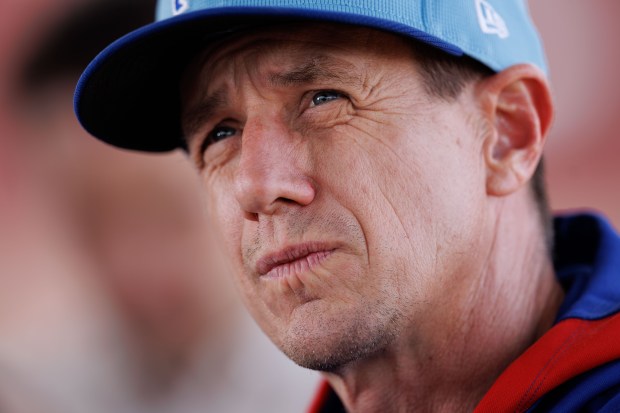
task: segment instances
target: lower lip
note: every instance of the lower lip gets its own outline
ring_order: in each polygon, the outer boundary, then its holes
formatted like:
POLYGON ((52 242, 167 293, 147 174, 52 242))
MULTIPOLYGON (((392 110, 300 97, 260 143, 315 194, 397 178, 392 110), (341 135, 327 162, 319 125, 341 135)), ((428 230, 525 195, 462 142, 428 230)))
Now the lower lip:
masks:
POLYGON ((315 268, 321 264, 331 256, 334 250, 327 251, 319 251, 293 261, 275 267, 263 276, 264 278, 279 279, 300 275, 315 268))

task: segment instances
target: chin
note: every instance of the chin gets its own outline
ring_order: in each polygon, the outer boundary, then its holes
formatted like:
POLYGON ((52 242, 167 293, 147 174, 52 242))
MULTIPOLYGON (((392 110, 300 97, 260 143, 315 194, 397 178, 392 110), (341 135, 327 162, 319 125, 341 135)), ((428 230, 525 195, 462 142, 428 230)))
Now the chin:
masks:
POLYGON ((348 312, 354 316, 347 319, 345 314, 329 317, 324 314, 304 314, 297 322, 290 325, 286 335, 280 341, 280 349, 294 362, 302 367, 323 372, 336 372, 355 362, 381 354, 398 336, 397 331, 398 321, 401 317, 398 312, 387 317, 381 317, 376 313, 367 308, 366 312, 361 313, 348 312))

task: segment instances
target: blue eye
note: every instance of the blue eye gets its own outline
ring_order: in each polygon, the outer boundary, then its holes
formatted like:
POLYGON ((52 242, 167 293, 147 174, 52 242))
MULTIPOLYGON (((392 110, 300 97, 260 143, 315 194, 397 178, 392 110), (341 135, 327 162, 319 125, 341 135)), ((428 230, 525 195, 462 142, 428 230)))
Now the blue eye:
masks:
POLYGON ((234 135, 237 133, 237 130, 231 127, 217 127, 211 131, 203 142, 200 149, 201 153, 204 153, 211 144, 215 143, 234 135))
POLYGON ((312 97, 312 106, 318 106, 322 104, 328 103, 334 100, 340 99, 343 95, 341 93, 334 91, 321 91, 317 93, 312 97))
POLYGON ((218 127, 209 133, 208 138, 209 143, 215 143, 219 141, 234 135, 237 133, 236 129, 229 127, 218 127))

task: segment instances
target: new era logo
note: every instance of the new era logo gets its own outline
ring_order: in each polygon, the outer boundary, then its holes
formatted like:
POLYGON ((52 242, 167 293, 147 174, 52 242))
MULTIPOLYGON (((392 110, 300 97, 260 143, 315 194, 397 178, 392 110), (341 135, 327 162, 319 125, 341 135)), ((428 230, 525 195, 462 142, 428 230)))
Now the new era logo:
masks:
POLYGON ((172 9, 175 16, 184 12, 189 9, 189 0, 172 0, 172 4, 173 8, 172 9))
POLYGON ((484 0, 476 0, 476 6, 479 24, 483 32, 487 34, 493 34, 503 39, 509 37, 509 32, 504 20, 488 2, 484 0))

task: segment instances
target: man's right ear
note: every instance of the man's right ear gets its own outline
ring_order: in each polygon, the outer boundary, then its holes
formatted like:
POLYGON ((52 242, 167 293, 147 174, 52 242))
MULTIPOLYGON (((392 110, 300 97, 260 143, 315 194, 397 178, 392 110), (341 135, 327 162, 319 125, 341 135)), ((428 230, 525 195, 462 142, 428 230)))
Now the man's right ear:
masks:
POLYGON ((487 172, 487 194, 497 196, 504 196, 514 192, 525 185, 531 178, 542 155, 544 143, 553 117, 553 105, 546 76, 534 65, 522 64, 510 67, 480 82, 475 90, 484 120, 488 127, 483 128, 484 134, 483 151, 487 172))

